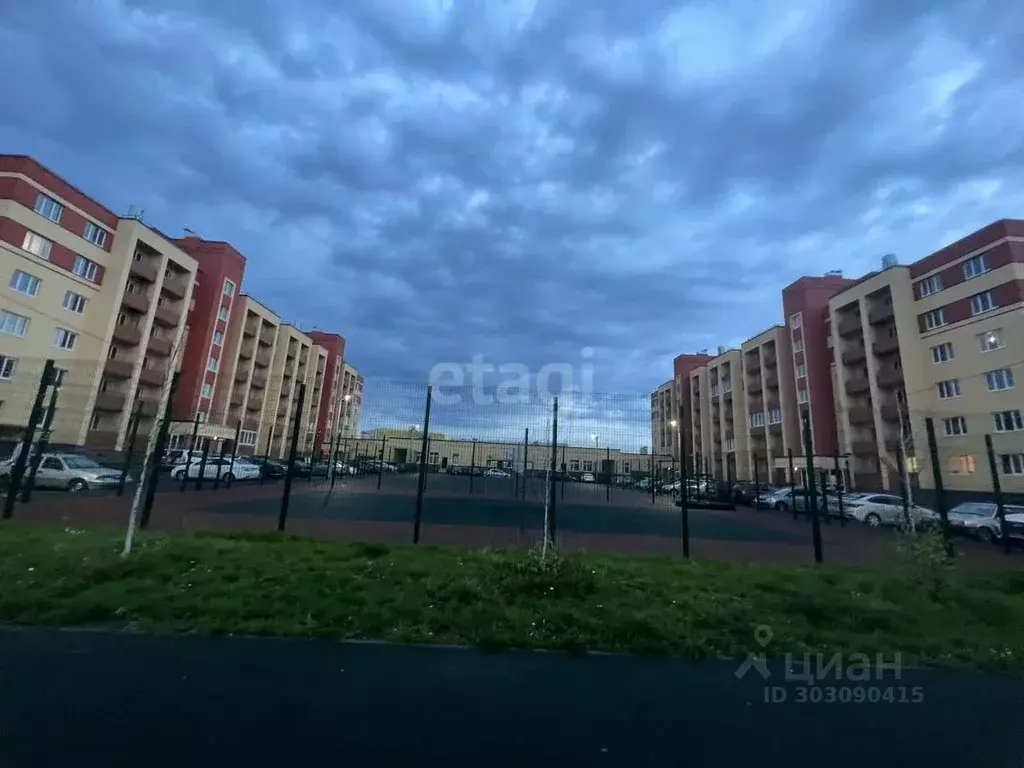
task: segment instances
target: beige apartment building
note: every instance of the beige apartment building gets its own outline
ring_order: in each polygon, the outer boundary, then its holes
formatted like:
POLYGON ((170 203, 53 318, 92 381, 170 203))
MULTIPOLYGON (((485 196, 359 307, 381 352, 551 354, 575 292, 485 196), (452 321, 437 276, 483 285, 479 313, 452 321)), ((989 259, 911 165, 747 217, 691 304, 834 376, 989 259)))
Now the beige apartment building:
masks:
POLYGON ((659 386, 651 395, 651 451, 658 454, 666 454, 679 457, 679 410, 676 383, 674 379, 659 386))
POLYGON ((338 394, 335 404, 338 416, 335 432, 343 437, 350 438, 359 435, 359 427, 361 416, 364 392, 364 378, 359 373, 357 369, 348 363, 343 363, 341 390, 335 390, 338 394))
POLYGON ((784 326, 776 325, 744 342, 740 349, 746 400, 742 431, 747 447, 747 466, 750 478, 761 482, 781 484, 788 482, 789 474, 788 467, 790 451, 800 456, 800 449, 793 450, 799 438, 794 429, 796 417, 788 412, 795 402, 793 375, 785 375, 786 365, 792 354, 789 337, 784 326))
POLYGON ((54 359, 61 377, 51 435, 52 444, 87 445, 100 449, 120 449, 124 443, 133 408, 137 408, 140 432, 147 433, 157 415, 162 393, 173 371, 184 340, 186 321, 195 281, 196 262, 160 233, 134 218, 117 216, 28 157, 4 155, 0 157, 0 267, 4 271, 0 303, 0 421, 18 435, 27 422, 46 358, 54 359))
POLYGON ((260 425, 259 443, 271 457, 285 458, 288 453, 298 402, 299 384, 306 384, 306 391, 303 410, 300 415, 298 452, 312 451, 325 373, 327 353, 294 325, 282 324, 278 326, 260 425))
POLYGON ((698 366, 690 372, 691 407, 689 416, 693 433, 693 455, 688 460, 688 469, 711 473, 722 478, 745 479, 750 470, 749 439, 746 388, 743 376, 741 350, 720 348, 718 354, 705 365, 698 366))

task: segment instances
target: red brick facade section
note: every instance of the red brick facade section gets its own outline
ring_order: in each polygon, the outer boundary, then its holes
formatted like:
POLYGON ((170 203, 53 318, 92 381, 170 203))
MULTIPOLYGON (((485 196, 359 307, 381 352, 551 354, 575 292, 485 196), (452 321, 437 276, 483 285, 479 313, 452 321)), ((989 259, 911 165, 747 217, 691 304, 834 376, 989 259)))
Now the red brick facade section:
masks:
MULTIPOLYGON (((1024 301, 1024 280, 1013 280, 993 287, 987 290, 992 294, 994 308, 1007 307, 1024 301)), ((947 325, 963 322, 973 317, 971 303, 973 296, 969 296, 942 306, 944 312, 947 325)), ((917 317, 920 332, 925 333, 930 332, 925 323, 925 318, 928 313, 921 313, 917 317)), ((988 314, 987 312, 977 316, 979 320, 984 319, 988 314)), ((946 326, 930 330, 937 331, 946 326)))
MULTIPOLYGON (((986 262, 990 271, 1012 263, 1024 263, 1024 243, 1016 242, 1003 242, 984 252, 986 262)), ((941 284, 943 289, 965 282, 964 266, 965 262, 960 262, 939 272, 941 284)), ((915 286, 914 293, 917 300, 923 298, 920 294, 920 280, 915 286)), ((912 273, 915 268, 911 267, 912 273)))
POLYGON ((1008 237, 1024 237, 1024 220, 1003 219, 995 222, 928 256, 910 265, 910 275, 913 280, 948 263, 964 257, 968 254, 983 249, 986 245, 1008 237))
POLYGON ((706 364, 713 359, 710 355, 700 354, 683 354, 676 357, 673 362, 674 379, 677 389, 677 396, 685 411, 683 422, 684 440, 688 452, 692 444, 693 438, 691 426, 692 416, 689 412, 691 405, 690 377, 693 370, 706 364))
MULTIPOLYGON (((314 330, 306 333, 314 343, 326 349, 328 353, 325 368, 325 372, 316 431, 315 445, 325 442, 329 442, 332 436, 327 433, 327 420, 330 403, 333 395, 334 373, 338 361, 344 362, 346 340, 341 335, 314 330)), ((343 382, 344 370, 339 378, 339 385, 343 382)))
MULTIPOLYGON (((20 249, 24 243, 25 234, 29 229, 20 223, 5 217, 0 217, 0 239, 20 249)), ((49 262, 71 273, 78 254, 63 246, 54 242, 51 247, 49 262)), ((97 263, 96 279, 92 282, 98 286, 103 284, 105 273, 105 267, 97 263)))
POLYGON ((229 373, 218 364, 218 374, 207 371, 208 357, 220 358, 224 346, 211 346, 211 339, 215 330, 220 330, 228 338, 228 325, 232 318, 242 317, 244 322, 244 314, 229 313, 228 321, 219 320, 218 315, 221 306, 241 303, 240 295, 246 260, 244 256, 226 242, 204 240, 198 237, 192 236, 173 241, 176 245, 195 259, 198 264, 195 288, 193 294, 194 303, 187 320, 189 331, 188 339, 182 358, 180 383, 172 408, 174 419, 192 420, 197 410, 205 411, 211 419, 223 411, 223 399, 229 396, 230 388, 215 387, 214 397, 208 400, 200 397, 203 382, 213 383, 229 373), (233 281, 235 287, 232 298, 222 294, 225 279, 233 281))

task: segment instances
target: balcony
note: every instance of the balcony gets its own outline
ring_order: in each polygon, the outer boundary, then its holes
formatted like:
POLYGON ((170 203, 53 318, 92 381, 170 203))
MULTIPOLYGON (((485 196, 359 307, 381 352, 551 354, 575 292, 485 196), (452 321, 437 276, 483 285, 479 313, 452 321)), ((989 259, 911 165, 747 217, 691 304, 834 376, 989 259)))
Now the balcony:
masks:
POLYGON ((855 365, 863 362, 866 358, 866 349, 859 346, 843 352, 841 358, 844 365, 855 365))
POLYGON ((133 293, 125 292, 122 297, 121 305, 141 314, 148 314, 150 301, 148 296, 140 293, 133 293))
POLYGON ((112 378, 125 379, 131 379, 134 369, 134 363, 120 360, 109 359, 105 361, 104 370, 104 374, 112 378))
POLYGON ((176 308, 164 306, 158 306, 155 311, 154 318, 154 322, 165 327, 173 328, 177 326, 179 321, 179 313, 176 308))
POLYGON ((873 325, 883 324, 893 319, 894 315, 893 308, 891 305, 884 306, 873 309, 869 312, 869 323, 873 325))
POLYGON ((898 406, 894 404, 886 404, 881 407, 880 411, 882 419, 887 422, 899 422, 900 418, 900 410, 898 406))
POLYGON ((130 268, 130 274, 140 279, 150 283, 156 282, 158 272, 158 268, 154 262, 148 259, 138 260, 133 258, 130 268))
POLYGON ((138 413, 142 416, 155 417, 159 410, 159 400, 152 398, 144 398, 139 400, 138 413))
POLYGON ((287 406, 279 406, 276 413, 277 418, 280 419, 287 418, 289 414, 290 410, 287 406))
POLYGON ((259 418, 248 418, 243 421, 242 428, 249 431, 257 431, 259 428, 259 418))
POLYGON ((877 455, 877 443, 873 440, 858 440, 852 442, 852 451, 854 455, 861 456, 872 456, 877 455))
POLYGON ((841 319, 838 325, 838 332, 840 336, 845 337, 855 335, 862 332, 862 324, 860 316, 857 315, 841 319))
POLYGON ((747 361, 746 368, 746 373, 752 375, 756 375, 760 373, 761 367, 760 361, 756 358, 752 358, 747 361))
POLYGON ((271 360, 271 355, 269 351, 260 351, 255 357, 255 365, 258 367, 265 368, 270 366, 271 360))
POLYGON ((234 378, 234 382, 247 382, 249 375, 249 371, 247 367, 240 367, 236 371, 234 378))
POLYGON ((873 344, 873 351, 876 356, 882 357, 899 351, 899 342, 897 338, 890 337, 886 337, 873 344))
POLYGON ((107 412, 123 412, 126 401, 126 398, 124 394, 109 392, 100 392, 97 396, 95 404, 95 410, 107 412))
POLYGON ((180 274, 172 272, 165 275, 160 291, 176 299, 183 299, 187 292, 189 278, 188 274, 180 274))
POLYGON ((246 337, 252 337, 256 336, 258 328, 259 322, 258 320, 249 320, 244 324, 243 331, 243 335, 246 337))
POLYGON ((254 374, 251 381, 250 386, 254 389, 265 389, 267 382, 267 377, 263 375, 254 374))
POLYGON ((253 357, 254 349, 252 344, 248 342, 244 341, 243 342, 239 349, 239 358, 247 360, 251 359, 253 357))
POLYGON ((231 407, 238 408, 242 407, 244 396, 240 393, 233 393, 230 399, 230 403, 231 407))
POLYGON ((870 383, 866 377, 856 377, 847 381, 846 386, 846 391, 848 395, 854 395, 870 391, 870 383))
POLYGON ((263 403, 261 398, 251 396, 246 403, 246 410, 252 412, 257 412, 261 411, 263 407, 263 403))
POLYGON ((872 409, 864 407, 855 407, 848 410, 848 416, 850 423, 857 426, 870 426, 874 424, 874 415, 872 409))
POLYGON ((158 357, 166 357, 170 355, 171 351, 171 342, 167 340, 162 339, 151 336, 147 345, 148 353, 158 357))
POLYGON ((885 438, 884 442, 885 450, 890 453, 895 454, 900 450, 900 438, 896 435, 890 435, 885 438))
POLYGON ((877 379, 878 386, 882 388, 894 388, 902 386, 903 380, 901 371, 890 367, 882 369, 878 374, 877 379))
POLYGON ((272 346, 276 335, 276 329, 271 328, 269 329, 264 329, 261 333, 259 339, 259 344, 263 346, 272 346))
POLYGON ((124 325, 115 325, 113 332, 113 340, 127 346, 137 346, 141 340, 141 331, 136 327, 126 324, 124 325))
POLYGON ((143 384, 154 386, 162 386, 166 379, 167 373, 164 369, 148 368, 144 368, 140 371, 139 378, 139 382, 143 384))
POLYGON ((774 374, 767 374, 765 377, 765 384, 768 388, 773 389, 778 389, 778 377, 774 374))
POLYGON ((766 367, 772 368, 776 366, 776 355, 769 353, 762 353, 762 365, 766 367))

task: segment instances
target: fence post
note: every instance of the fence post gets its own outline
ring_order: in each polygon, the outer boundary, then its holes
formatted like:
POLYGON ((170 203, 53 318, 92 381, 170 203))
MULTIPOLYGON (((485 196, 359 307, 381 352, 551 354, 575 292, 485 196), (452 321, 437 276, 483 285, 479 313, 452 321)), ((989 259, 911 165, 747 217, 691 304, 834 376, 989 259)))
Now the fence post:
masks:
POLYGON ((181 481, 180 492, 184 492, 187 488, 188 479, 188 475, 191 465, 191 456, 195 449, 200 421, 198 410, 193 422, 193 427, 184 470, 182 474, 181 481))
POLYGON ((752 453, 753 467, 754 491, 754 508, 758 513, 760 510, 760 488, 758 462, 756 454, 752 453))
MULTIPOLYGON (((339 435, 332 435, 331 448, 331 454, 327 457, 330 462, 329 475, 329 485, 327 493, 321 506, 326 507, 335 487, 336 479, 336 473, 335 468, 339 459, 339 452, 341 449, 341 440, 339 435)), ((378 469, 382 471, 383 465, 381 464, 378 469)), ((345 466, 347 471, 348 464, 346 462, 345 466)))
POLYGON ((180 382, 180 376, 179 372, 173 372, 168 395, 161 423, 157 431, 157 437, 153 452, 149 457, 150 463, 149 467, 144 466, 140 473, 140 482, 144 482, 142 477, 147 476, 146 494, 139 518, 139 529, 145 528, 149 523, 158 482, 162 455, 167 442, 173 401, 180 382))
POLYGON ((897 460, 899 467, 899 483, 902 506, 903 520, 904 524, 908 530, 912 530, 909 503, 909 490, 904 482, 904 476, 902 470, 905 460, 903 449, 902 441, 897 441, 897 460))
MULTIPOLYGON (((557 461, 558 435, 558 396, 553 397, 552 422, 551 452, 550 463, 550 477, 547 490, 548 496, 548 529, 547 534, 550 541, 554 546, 557 526, 556 500, 554 486, 557 461)), ((563 474, 563 488, 564 486, 564 472, 563 474)))
POLYGON ((684 557, 690 557, 690 543, 688 509, 689 496, 688 489, 688 482, 686 466, 686 452, 684 434, 684 407, 681 403, 678 408, 678 422, 679 426, 678 433, 680 476, 679 480, 680 484, 681 533, 684 557))
MULTIPOLYGON (((118 497, 123 495, 127 477, 129 472, 134 451, 140 419, 140 412, 141 404, 139 401, 134 409, 131 417, 129 429, 128 446, 119 481, 117 492, 118 497)), ((143 478, 140 472, 139 482, 143 482, 143 478)))
POLYGON ((386 434, 382 439, 380 454, 380 459, 378 467, 377 490, 381 489, 383 475, 384 473, 385 452, 386 442, 386 434))
MULTIPOLYGON (((522 473, 523 501, 526 501, 527 495, 528 456, 529 444, 529 427, 525 428, 524 443, 523 469, 522 473)), ((522 515, 520 515, 521 519, 522 522, 522 515)), ((521 521, 521 528, 523 527, 521 521)))
POLYGON ((267 465, 269 461, 271 446, 274 434, 274 424, 273 421, 270 425, 263 462, 260 474, 260 484, 264 485, 267 471, 267 465))
POLYGON ((1005 508, 998 471, 991 435, 985 434, 985 443, 993 486, 993 493, 997 509, 997 515, 1000 526, 1000 536, 1006 554, 1011 554, 1011 543, 1005 520, 1005 508))
POLYGON ((27 465, 36 429, 40 419, 47 387, 54 378, 54 363, 53 359, 48 359, 45 363, 33 405, 20 447, 11 470, 10 485, 4 504, 2 515, 2 519, 10 519, 13 514, 13 510, 27 465))
POLYGON ((654 461, 653 446, 649 461, 649 477, 651 501, 652 505, 656 503, 656 486, 654 472, 655 472, 654 461))
POLYGON ((821 489, 821 512, 824 520, 827 525, 831 525, 831 516, 828 502, 827 489, 828 491, 827 476, 827 470, 821 470, 819 477, 820 477, 821 489))
POLYGON ((788 449, 789 484, 791 493, 790 500, 792 508, 794 521, 798 518, 797 510, 795 500, 795 474, 793 462, 793 454, 792 449, 788 449))
POLYGON ((606 503, 610 502, 611 473, 610 468, 611 464, 610 455, 610 447, 606 446, 605 472, 606 496, 606 503))
POLYGON ((279 515, 277 530, 281 533, 285 531, 294 471, 295 462, 301 426, 301 418, 305 401, 306 389, 305 383, 299 383, 295 413, 289 449, 283 493, 279 515))
POLYGON ((469 484, 469 494, 472 495, 474 491, 475 465, 475 457, 477 440, 473 437, 471 449, 471 460, 469 484))
POLYGON ((845 480, 842 473, 839 460, 839 454, 837 450, 834 456, 834 462, 836 481, 836 486, 838 501, 838 510, 840 527, 845 527, 844 496, 844 490, 845 480))
POLYGON ((934 429, 934 423, 932 417, 926 417, 925 424, 935 489, 936 504, 940 519, 941 530, 945 552, 948 558, 953 558, 954 552, 949 530, 948 513, 941 469, 934 429))
MULTIPOLYGON (((807 498, 812 524, 812 533, 815 563, 822 563, 822 545, 815 490, 816 481, 813 463, 813 454, 809 411, 803 411, 803 436, 807 481, 807 498)), ((795 508, 795 499, 793 499, 795 508)))
POLYGON ((57 374, 55 375, 48 406, 44 417, 36 447, 36 451, 31 461, 27 479, 22 490, 21 502, 26 503, 30 501, 36 476, 43 456, 47 448, 52 429, 52 423, 54 418, 59 391, 57 374))
POLYGON ((566 480, 567 472, 568 472, 566 458, 566 452, 567 446, 563 442, 562 449, 561 475, 560 490, 560 498, 564 500, 566 480))
POLYGON ((235 435, 232 446, 231 459, 231 465, 229 475, 226 482, 226 487, 229 491, 232 484, 237 457, 237 450, 239 442, 242 422, 240 417, 237 423, 235 435))
POLYGON ((418 471, 418 480, 414 519, 413 544, 419 543, 421 529, 427 457, 430 412, 432 397, 432 385, 428 385, 425 406, 423 435, 421 441, 421 453, 418 471))
POLYGON ((202 489, 204 479, 205 471, 208 461, 211 442, 211 438, 207 437, 204 444, 195 486, 197 491, 202 489))

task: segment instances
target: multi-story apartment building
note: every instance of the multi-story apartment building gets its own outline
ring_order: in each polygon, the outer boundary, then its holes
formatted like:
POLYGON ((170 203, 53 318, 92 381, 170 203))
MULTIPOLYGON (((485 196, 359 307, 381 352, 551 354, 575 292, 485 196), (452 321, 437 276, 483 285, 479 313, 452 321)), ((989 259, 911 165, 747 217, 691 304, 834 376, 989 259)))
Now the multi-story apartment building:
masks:
POLYGON ((340 400, 341 414, 339 426, 339 430, 343 437, 350 438, 358 435, 363 401, 365 381, 363 376, 359 374, 358 370, 346 362, 343 367, 342 387, 340 400))
POLYGON ((343 411, 342 403, 343 391, 345 340, 341 335, 314 330, 307 333, 311 340, 327 352, 326 367, 318 420, 316 427, 316 444, 321 451, 329 451, 333 440, 339 434, 343 411))
POLYGON ((671 455, 678 459, 679 449, 679 413, 676 382, 672 379, 659 386, 651 395, 651 449, 654 453, 671 455))
POLYGON ((197 263, 161 233, 131 216, 118 216, 29 157, 0 154, 0 266, 6 273, 0 298, 0 399, 4 404, 0 419, 17 435, 26 424, 46 359, 54 359, 61 374, 51 437, 53 444, 86 445, 101 449, 118 449, 123 445, 133 412, 137 413, 140 432, 145 433, 158 415, 159 403, 185 339, 185 321, 195 282, 197 263))
POLYGON ((788 476, 788 457, 797 439, 797 417, 793 410, 795 382, 791 370, 792 355, 789 336, 783 326, 775 325, 741 344, 743 378, 746 394, 745 433, 750 477, 760 482, 785 483, 788 476))
POLYGON ((697 366, 690 371, 691 428, 695 436, 690 467, 725 478, 744 479, 749 472, 747 416, 741 354, 739 350, 719 348, 718 354, 703 365, 697 366))
POLYGON ((284 323, 278 327, 261 422, 267 428, 268 454, 283 459, 288 453, 295 419, 299 417, 298 436, 298 450, 304 453, 313 449, 326 368, 327 352, 294 325, 284 323), (305 397, 302 412, 297 414, 300 384, 306 384, 305 397))

